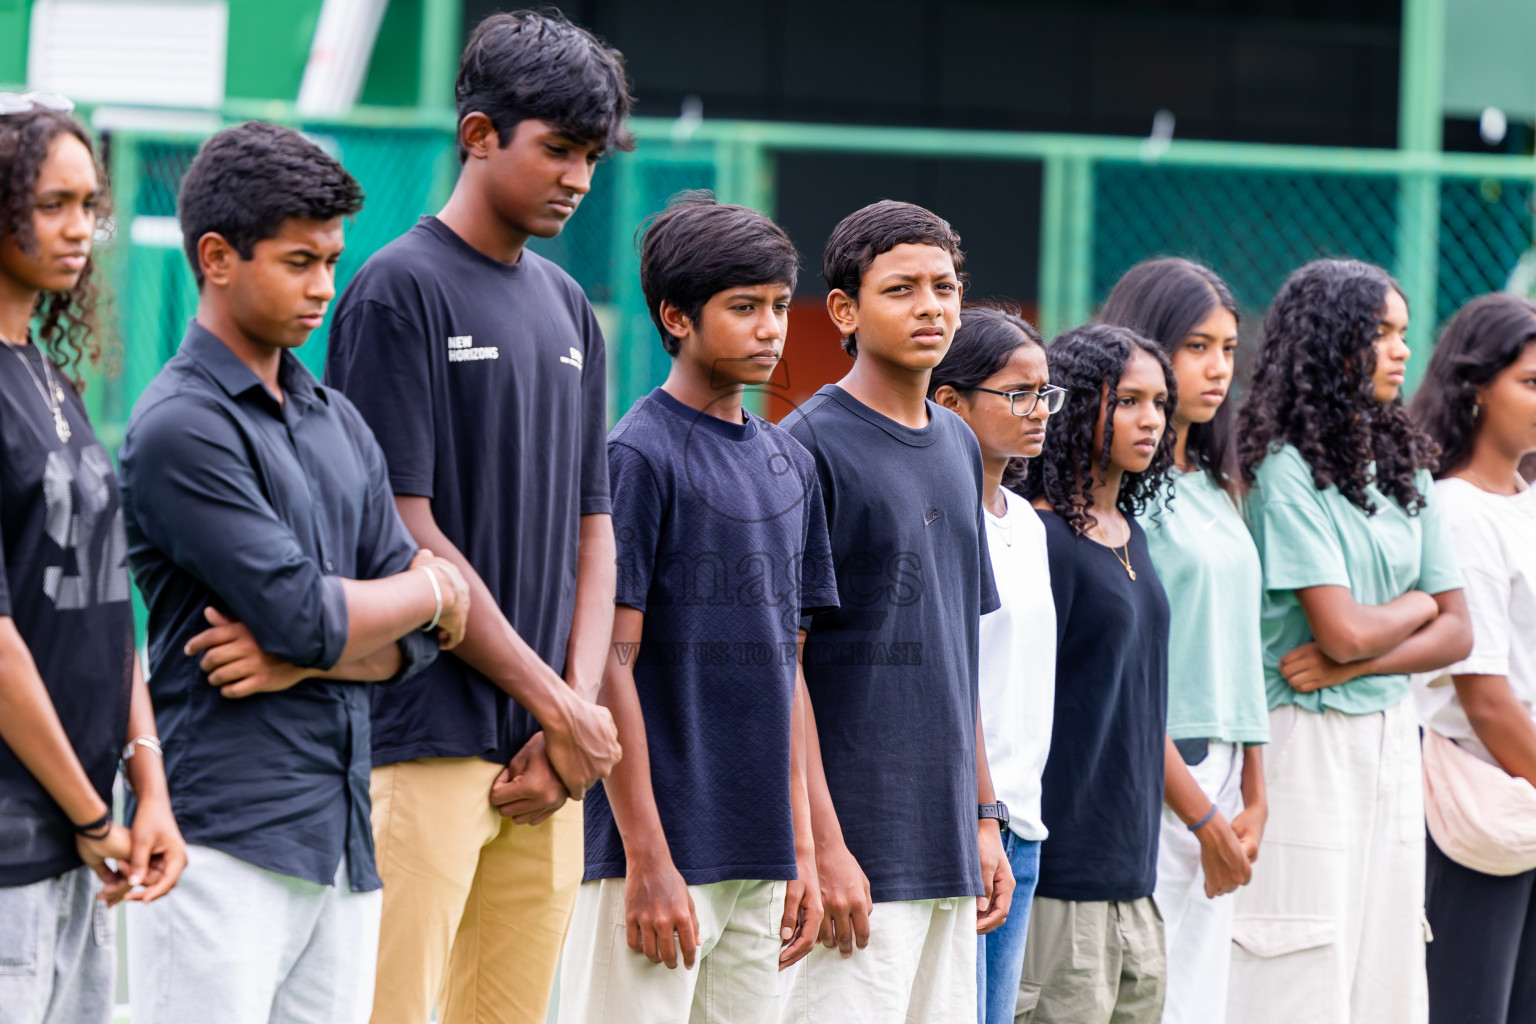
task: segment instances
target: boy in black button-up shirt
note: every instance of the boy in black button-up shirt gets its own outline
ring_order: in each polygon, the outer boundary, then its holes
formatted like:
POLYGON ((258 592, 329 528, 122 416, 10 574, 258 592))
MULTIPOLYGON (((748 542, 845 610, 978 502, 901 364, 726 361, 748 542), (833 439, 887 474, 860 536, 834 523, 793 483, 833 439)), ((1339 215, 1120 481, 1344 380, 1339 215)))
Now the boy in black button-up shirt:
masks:
POLYGON ((172 800, 188 842, 194 883, 130 920, 135 1021, 315 1019, 363 1022, 370 1008, 380 901, 369 824, 370 698, 362 682, 396 682, 413 674, 462 637, 469 600, 458 570, 416 548, 394 509, 382 454, 361 417, 344 397, 319 385, 291 353, 317 327, 334 292, 334 268, 342 247, 342 220, 362 205, 358 186, 342 167, 293 131, 255 122, 220 133, 205 145, 182 186, 180 214, 201 300, 180 351, 158 374, 133 411, 121 453, 129 559, 148 606, 152 696, 163 739, 172 800))

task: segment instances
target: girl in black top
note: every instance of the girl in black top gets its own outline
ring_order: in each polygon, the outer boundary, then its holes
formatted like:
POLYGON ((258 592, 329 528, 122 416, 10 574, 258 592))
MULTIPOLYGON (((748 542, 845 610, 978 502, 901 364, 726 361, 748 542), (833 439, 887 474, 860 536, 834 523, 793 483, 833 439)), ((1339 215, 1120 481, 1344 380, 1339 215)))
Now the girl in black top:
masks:
POLYGON ((79 394, 81 362, 98 360, 91 248, 103 205, 89 136, 68 114, 70 103, 58 96, 0 94, 0 922, 0 1004, 34 1020, 107 1021, 113 1006, 111 920, 104 908, 124 898, 151 901, 172 888, 185 862, 184 846, 172 816, 148 696, 136 661, 120 496, 107 454, 94 435, 79 394), (121 754, 138 803, 132 831, 112 820, 112 788, 121 754))
POLYGON ((1055 708, 1050 753, 1042 780, 1042 815, 1051 835, 1042 846, 1040 877, 1029 929, 1018 1009, 1037 1001, 1038 1019, 1156 1024, 1161 1014, 1166 975, 1161 919, 1152 901, 1163 790, 1169 608, 1135 516, 1158 490, 1172 463, 1174 435, 1167 427, 1178 390, 1170 364, 1159 346, 1125 328, 1095 324, 1068 332, 1048 348, 1050 380, 1073 393, 1054 421, 1024 486, 1045 523, 1058 637, 1055 708))

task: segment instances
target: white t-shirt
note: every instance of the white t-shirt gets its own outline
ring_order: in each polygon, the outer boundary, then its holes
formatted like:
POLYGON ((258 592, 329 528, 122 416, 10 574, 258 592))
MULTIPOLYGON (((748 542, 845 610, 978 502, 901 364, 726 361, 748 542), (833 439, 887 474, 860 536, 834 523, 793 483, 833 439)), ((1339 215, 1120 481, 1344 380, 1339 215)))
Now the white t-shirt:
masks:
POLYGON ((1012 829, 1022 840, 1045 840, 1048 831, 1041 819, 1041 775, 1047 759, 1052 732, 1057 631, 1044 527, 1035 510, 1021 497, 1003 487, 1008 511, 1001 517, 985 514, 987 541, 1001 608, 980 617, 979 689, 982 724, 991 775, 997 797, 1008 804, 1012 829))
POLYGON ((1445 522, 1461 567, 1474 635, 1473 649, 1468 659, 1439 671, 1413 676, 1413 691, 1421 722, 1491 763, 1497 763, 1476 736, 1456 696, 1452 675, 1505 675, 1516 698, 1536 720, 1536 487, 1512 496, 1495 495, 1459 478, 1449 477, 1436 483, 1445 522))

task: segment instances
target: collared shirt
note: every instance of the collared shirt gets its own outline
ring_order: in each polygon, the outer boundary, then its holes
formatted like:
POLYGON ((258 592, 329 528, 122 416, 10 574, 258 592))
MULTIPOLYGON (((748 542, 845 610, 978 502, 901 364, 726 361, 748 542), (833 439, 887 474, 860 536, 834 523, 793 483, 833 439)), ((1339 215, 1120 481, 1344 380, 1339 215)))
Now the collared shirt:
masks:
MULTIPOLYGON (((226 699, 182 648, 207 625, 203 610, 210 605, 247 625, 264 651, 300 666, 328 669, 337 663, 349 635, 342 579, 377 579, 407 570, 417 549, 395 510, 382 452, 359 414, 343 395, 319 385, 291 353, 283 353, 278 381, 287 399, 281 406, 253 373, 218 338, 193 322, 178 353, 151 382, 132 413, 120 455, 130 565, 147 604, 152 698, 165 751, 171 799, 185 839, 216 848, 262 868, 329 885, 345 852, 354 891, 378 889, 369 822, 370 687, 355 683, 308 679, 285 691, 226 699)), ((415 630, 400 640, 403 680, 433 660, 437 647, 430 636, 415 630)))

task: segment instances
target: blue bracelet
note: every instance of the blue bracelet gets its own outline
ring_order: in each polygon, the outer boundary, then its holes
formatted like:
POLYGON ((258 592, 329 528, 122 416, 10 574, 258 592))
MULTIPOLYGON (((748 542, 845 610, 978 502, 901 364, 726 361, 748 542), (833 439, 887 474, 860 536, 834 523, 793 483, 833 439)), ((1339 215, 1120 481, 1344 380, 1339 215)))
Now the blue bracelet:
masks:
POLYGON ((1188 830, 1193 833, 1197 831, 1208 823, 1214 817, 1218 809, 1214 802, 1205 816, 1195 823, 1187 826, 1188 830))

